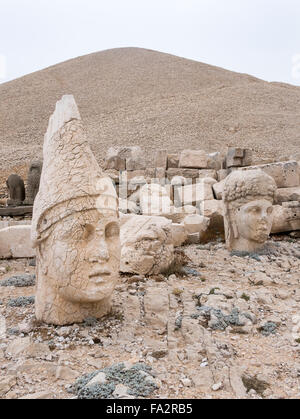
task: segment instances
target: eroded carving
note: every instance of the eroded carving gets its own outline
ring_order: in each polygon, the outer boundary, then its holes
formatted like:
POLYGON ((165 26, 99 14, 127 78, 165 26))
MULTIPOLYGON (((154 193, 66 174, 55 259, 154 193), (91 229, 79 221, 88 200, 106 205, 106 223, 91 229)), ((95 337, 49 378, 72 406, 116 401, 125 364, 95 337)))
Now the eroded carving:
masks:
POLYGON ((226 243, 229 250, 234 250, 252 252, 262 248, 269 236, 271 230, 273 218, 273 204, 276 188, 275 181, 268 175, 260 170, 253 170, 249 171, 234 171, 226 180, 223 192, 224 220, 226 243))
POLYGON ((88 144, 78 110, 73 96, 65 96, 56 104, 56 109, 50 120, 44 143, 44 161, 39 190, 34 203, 32 231, 33 244, 37 250, 36 316, 38 320, 60 325, 80 322, 89 316, 99 318, 109 312, 111 296, 118 278, 120 255, 118 200, 112 181, 104 176, 88 144))

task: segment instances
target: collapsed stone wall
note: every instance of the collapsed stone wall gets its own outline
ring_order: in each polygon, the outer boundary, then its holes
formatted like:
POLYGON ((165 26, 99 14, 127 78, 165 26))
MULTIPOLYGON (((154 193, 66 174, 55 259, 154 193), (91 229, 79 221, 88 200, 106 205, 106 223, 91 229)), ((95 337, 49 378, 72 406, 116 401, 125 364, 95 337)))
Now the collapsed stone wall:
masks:
POLYGON ((109 149, 105 163, 105 170, 115 183, 120 199, 120 212, 127 213, 149 215, 161 215, 173 220, 174 242, 182 244, 177 234, 180 230, 183 241, 193 243, 210 239, 224 234, 222 196, 225 180, 230 173, 237 170, 244 170, 261 169, 276 181, 277 189, 274 205, 274 219, 271 233, 289 232, 300 230, 300 162, 294 160, 279 162, 254 161, 252 150, 240 148, 228 147, 226 155, 219 152, 209 154, 202 150, 185 150, 177 154, 168 154, 166 150, 157 150, 153 160, 153 167, 146 167, 146 157, 140 147, 121 147, 109 149))

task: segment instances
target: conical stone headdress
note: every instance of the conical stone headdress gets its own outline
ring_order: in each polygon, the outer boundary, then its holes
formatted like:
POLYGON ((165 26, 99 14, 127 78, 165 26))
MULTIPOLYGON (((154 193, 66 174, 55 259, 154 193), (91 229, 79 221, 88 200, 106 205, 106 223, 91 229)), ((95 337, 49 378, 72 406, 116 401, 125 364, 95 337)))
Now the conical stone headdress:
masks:
POLYGON ((43 156, 44 160, 40 183, 40 187, 34 203, 32 226, 32 238, 33 246, 36 246, 42 235, 54 224, 75 212, 93 209, 118 211, 118 201, 115 189, 111 180, 103 174, 91 150, 84 131, 77 105, 72 95, 65 95, 56 105, 56 109, 49 121, 49 126, 44 138, 43 156))

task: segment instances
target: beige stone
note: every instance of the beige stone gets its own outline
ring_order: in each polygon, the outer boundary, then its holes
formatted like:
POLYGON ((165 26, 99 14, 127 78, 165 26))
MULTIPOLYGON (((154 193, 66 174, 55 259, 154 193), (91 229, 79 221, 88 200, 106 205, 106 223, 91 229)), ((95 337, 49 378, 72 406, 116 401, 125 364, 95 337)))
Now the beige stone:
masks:
POLYGON ((276 192, 275 199, 275 203, 281 204, 283 202, 293 201, 297 201, 300 202, 300 187, 293 187, 291 188, 278 188, 276 192))
POLYGON ((263 171, 274 179, 278 188, 286 188, 295 187, 299 186, 299 166, 297 161, 288 161, 284 162, 279 162, 247 167, 239 169, 243 171, 259 169, 263 171))
POLYGON ((39 191, 34 204, 32 226, 32 241, 37 250, 37 278, 35 308, 37 319, 50 324, 64 325, 83 321, 87 317, 101 317, 110 311, 111 296, 119 276, 120 247, 119 234, 118 201, 115 189, 110 178, 104 175, 92 153, 84 131, 79 113, 73 96, 64 96, 57 104, 54 114, 50 118, 48 129, 44 141, 44 161, 39 191))
POLYGON ((132 171, 139 170, 143 170, 146 168, 145 157, 143 150, 139 146, 135 146, 133 147, 129 147, 131 152, 129 157, 126 158, 126 170, 132 171))
POLYGON ((208 229, 210 221, 209 218, 203 216, 198 214, 194 214, 196 215, 192 215, 186 216, 183 222, 187 234, 191 234, 198 233, 203 234, 208 229))
POLYGON ((212 178, 216 180, 217 182, 217 171, 213 169, 201 169, 198 174, 199 174, 198 178, 200 179, 207 178, 212 178))
POLYGON ((179 155, 177 154, 168 154, 167 159, 167 169, 176 168, 180 167, 179 166, 179 155))
POLYGON ((220 232, 224 231, 224 225, 223 206, 223 202, 218 200, 213 199, 215 200, 209 200, 203 201, 200 205, 200 213, 201 215, 210 219, 210 228, 217 230, 220 232))
POLYGON ((272 177, 260 170, 253 170, 249 171, 236 171, 229 175, 226 180, 223 192, 224 216, 224 220, 226 244, 229 250, 234 250, 251 252, 256 251, 263 247, 270 234, 273 220, 273 204, 276 188, 276 184, 272 177))
POLYGON ((119 211, 125 214, 129 213, 138 214, 139 214, 140 210, 136 203, 131 200, 127 199, 119 199, 119 211))
POLYGON ((196 184, 188 185, 181 187, 177 187, 174 191, 174 202, 179 203, 180 206, 187 205, 194 205, 198 206, 202 200, 207 200, 214 199, 212 187, 213 182, 217 182, 213 179, 210 178, 206 179, 200 179, 196 184))
POLYGON ((285 203, 281 206, 276 204, 273 208, 273 220, 271 232, 272 233, 288 232, 291 231, 300 230, 300 204, 299 200, 294 202, 289 202, 285 203))
POLYGON ((208 154, 208 165, 207 165, 209 169, 220 170, 222 167, 222 163, 223 159, 220 152, 214 152, 216 153, 212 153, 208 154))
POLYGON ((169 268, 174 259, 174 250, 172 234, 172 222, 164 217, 156 216, 123 215, 121 219, 121 258, 120 271, 126 273, 132 273, 145 275, 150 274, 157 274, 169 268))
POLYGON ((167 168, 167 158, 168 160, 167 150, 157 150, 155 153, 154 162, 154 166, 157 168, 163 168, 165 171, 167 168))
POLYGON ((237 167, 250 166, 252 163, 252 151, 248 149, 229 147, 227 151, 226 160, 226 168, 237 167))
POLYGON ((225 179, 228 175, 229 174, 228 169, 222 169, 218 171, 217 172, 217 180, 220 182, 225 179))
POLYGON ((213 184, 213 186, 212 186, 214 194, 217 200, 222 200, 222 196, 225 183, 225 179, 223 179, 223 180, 217 183, 213 184))
POLYGON ((140 191, 140 203, 141 211, 143 215, 156 215, 169 214, 173 205, 170 199, 169 194, 166 189, 167 188, 160 186, 162 185, 151 183, 153 184, 147 184, 142 187, 140 191))
POLYGON ((16 385, 17 381, 15 376, 13 375, 6 375, 8 376, 4 376, 0 377, 0 397, 4 396, 7 393, 16 385))
POLYGON ((8 259, 9 258, 31 258, 35 256, 36 252, 33 248, 31 242, 31 225, 18 225, 5 228, 0 231, 0 258, 8 259))
POLYGON ((174 247, 177 247, 182 246, 187 239, 187 235, 186 230, 184 224, 182 224, 172 223, 171 227, 172 235, 172 239, 174 247))
POLYGON ((166 175, 167 173, 167 178, 171 181, 176 176, 181 176, 187 179, 198 179, 199 177, 199 169, 178 168, 177 168, 171 168, 167 170, 166 175))
POLYGON ((185 150, 180 154, 179 167, 182 168, 190 168, 203 169, 207 169, 208 167, 208 157, 205 151, 201 150, 185 150))

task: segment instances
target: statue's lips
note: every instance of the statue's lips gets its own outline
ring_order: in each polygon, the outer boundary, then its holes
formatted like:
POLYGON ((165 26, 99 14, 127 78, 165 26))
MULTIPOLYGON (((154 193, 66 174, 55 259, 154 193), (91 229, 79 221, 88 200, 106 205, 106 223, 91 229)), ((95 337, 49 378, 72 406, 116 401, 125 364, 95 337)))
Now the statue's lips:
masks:
POLYGON ((97 270, 93 272, 89 275, 89 278, 94 279, 100 279, 101 281, 101 278, 106 277, 111 275, 111 271, 107 269, 100 269, 102 270, 97 270))

